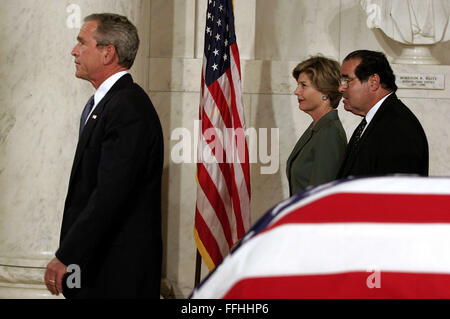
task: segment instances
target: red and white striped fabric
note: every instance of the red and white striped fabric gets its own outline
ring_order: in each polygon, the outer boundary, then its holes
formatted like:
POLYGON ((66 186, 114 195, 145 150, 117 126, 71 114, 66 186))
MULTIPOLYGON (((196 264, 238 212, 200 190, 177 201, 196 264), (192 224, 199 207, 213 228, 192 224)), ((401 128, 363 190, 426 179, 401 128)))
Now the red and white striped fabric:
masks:
POLYGON ((233 5, 231 0, 209 1, 207 14, 200 108, 199 113, 201 124, 197 154, 197 182, 198 180, 194 236, 199 251, 210 271, 225 258, 231 249, 246 232, 250 226, 250 181, 248 148, 244 132, 245 126, 241 89, 241 77, 239 55, 234 29, 233 5))
POLYGON ((295 196, 279 204, 260 219, 221 265, 194 290, 191 298, 450 298, 450 178, 432 178, 393 176, 361 179, 332 183, 295 196))

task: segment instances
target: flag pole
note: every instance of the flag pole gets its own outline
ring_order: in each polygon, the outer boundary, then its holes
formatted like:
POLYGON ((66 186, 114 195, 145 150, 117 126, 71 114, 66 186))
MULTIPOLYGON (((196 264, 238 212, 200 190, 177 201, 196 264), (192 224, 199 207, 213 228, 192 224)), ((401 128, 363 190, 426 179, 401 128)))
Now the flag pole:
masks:
POLYGON ((196 262, 195 275, 195 279, 194 288, 200 283, 201 273, 201 256, 197 248, 196 253, 196 262))

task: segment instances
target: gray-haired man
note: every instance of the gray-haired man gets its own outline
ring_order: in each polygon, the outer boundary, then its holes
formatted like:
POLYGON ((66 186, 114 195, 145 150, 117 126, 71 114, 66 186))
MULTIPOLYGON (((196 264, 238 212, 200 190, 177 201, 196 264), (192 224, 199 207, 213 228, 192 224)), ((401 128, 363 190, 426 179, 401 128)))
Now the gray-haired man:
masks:
POLYGON ((94 14, 87 17, 77 38, 78 42, 71 52, 75 59, 76 77, 89 81, 96 90, 86 106, 80 124, 80 135, 70 178, 68 191, 65 203, 59 246, 54 259, 48 264, 45 279, 47 287, 52 294, 62 293, 69 298, 118 298, 159 297, 161 269, 161 180, 163 160, 163 138, 159 118, 147 94, 133 80, 128 70, 133 64, 139 44, 137 29, 125 17, 113 14, 94 14), (67 271, 68 265, 76 265, 80 268, 81 285, 72 289, 66 285, 71 276, 67 271))

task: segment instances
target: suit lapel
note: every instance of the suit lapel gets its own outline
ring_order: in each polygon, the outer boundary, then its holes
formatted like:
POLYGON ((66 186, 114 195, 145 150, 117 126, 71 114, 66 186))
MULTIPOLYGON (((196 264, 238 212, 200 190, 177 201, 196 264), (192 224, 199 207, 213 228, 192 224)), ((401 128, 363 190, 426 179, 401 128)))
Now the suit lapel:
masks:
POLYGON ((300 138, 297 142, 293 150, 288 159, 287 164, 287 173, 288 181, 290 178, 290 174, 292 163, 294 160, 298 155, 309 140, 311 139, 312 135, 312 123, 305 132, 300 138))
POLYGON ((115 83, 95 108, 90 117, 79 139, 77 146, 73 165, 69 182, 69 186, 70 186, 74 177, 81 159, 84 151, 92 133, 96 125, 101 118, 106 104, 114 95, 118 91, 124 88, 133 83, 132 78, 130 74, 125 74, 115 83))

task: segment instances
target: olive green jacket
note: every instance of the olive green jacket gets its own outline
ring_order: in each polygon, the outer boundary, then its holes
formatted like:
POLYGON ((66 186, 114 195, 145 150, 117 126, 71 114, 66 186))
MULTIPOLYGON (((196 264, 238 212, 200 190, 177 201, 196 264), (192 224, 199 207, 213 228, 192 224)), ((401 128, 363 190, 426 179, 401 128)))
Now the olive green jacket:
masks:
POLYGON ((289 184, 290 196, 305 190, 308 186, 314 186, 329 182, 335 179, 344 158, 347 142, 346 135, 341 122, 339 118, 337 110, 332 110, 321 118, 313 128, 313 122, 299 139, 288 159, 286 167, 286 171, 289 184))

